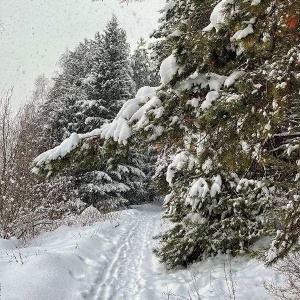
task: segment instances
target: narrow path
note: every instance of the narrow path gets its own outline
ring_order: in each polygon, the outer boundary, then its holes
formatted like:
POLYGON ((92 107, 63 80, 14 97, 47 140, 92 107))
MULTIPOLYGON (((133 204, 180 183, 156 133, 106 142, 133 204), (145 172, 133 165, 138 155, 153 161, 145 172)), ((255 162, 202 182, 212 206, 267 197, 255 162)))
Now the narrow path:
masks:
POLYGON ((8 240, 0 240, 0 269, 1 299, 7 300, 159 300, 199 299, 198 294, 203 299, 211 300, 230 299, 230 293, 228 287, 228 273, 233 278, 237 299, 255 300, 260 299, 271 299, 264 287, 264 282, 271 282, 279 286, 284 284, 283 278, 273 270, 267 268, 260 262, 245 256, 231 258, 226 255, 220 255, 192 265, 188 268, 169 271, 165 269, 164 265, 159 263, 151 251, 157 242, 151 238, 160 232, 168 229, 173 225, 167 220, 161 220, 162 211, 159 206, 145 204, 122 212, 114 218, 85 227, 73 227, 63 226, 52 232, 46 232, 35 239, 28 247, 15 249, 15 245, 8 240))
MULTIPOLYGON (((107 263, 105 270, 101 270, 96 276, 93 287, 90 293, 91 297, 86 299, 95 300, 146 300, 145 296, 140 296, 148 289, 146 275, 155 271, 151 266, 154 259, 152 251, 153 245, 153 237, 157 232, 161 217, 161 207, 153 205, 137 206, 136 208, 139 212, 139 216, 135 218, 126 226, 126 230, 121 231, 119 236, 114 237, 115 247, 115 252, 111 253, 110 257, 106 257, 107 263)), ((150 297, 149 299, 154 299, 150 297)))

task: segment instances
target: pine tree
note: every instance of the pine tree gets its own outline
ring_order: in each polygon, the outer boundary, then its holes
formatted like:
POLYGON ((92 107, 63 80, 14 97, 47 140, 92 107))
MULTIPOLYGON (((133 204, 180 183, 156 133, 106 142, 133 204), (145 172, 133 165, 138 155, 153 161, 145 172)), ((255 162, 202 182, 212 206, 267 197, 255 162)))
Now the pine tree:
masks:
POLYGON ((214 7, 216 0, 171 1, 166 13, 171 13, 172 27, 177 29, 170 40, 172 52, 162 63, 160 69, 162 85, 156 92, 149 88, 140 89, 137 97, 126 102, 112 123, 102 128, 101 136, 107 139, 106 145, 113 145, 117 157, 118 151, 130 142, 135 132, 160 148, 160 168, 156 173, 159 190, 168 194, 165 198, 165 216, 175 224, 171 229, 160 235, 161 247, 156 249, 156 253, 167 266, 185 265, 220 253, 241 254, 249 252, 253 243, 263 236, 274 235, 278 228, 278 234, 270 249, 269 262, 283 255, 298 241, 299 205, 299 130, 298 126, 299 108, 299 18, 300 10, 298 1, 222 0, 214 7), (207 11, 213 9, 210 20, 207 19, 207 11), (166 179, 161 180, 165 171, 166 179), (116 142, 122 145, 119 149, 116 142))
MULTIPOLYGON (((298 147, 297 136, 298 129, 294 117, 298 116, 296 94, 299 84, 297 77, 296 49, 299 36, 296 31, 298 22, 289 25, 291 19, 298 19, 299 7, 297 1, 290 1, 288 5, 271 1, 247 1, 233 1, 222 0, 213 11, 210 25, 204 28, 197 27, 204 24, 194 20, 203 18, 202 12, 213 2, 189 1, 185 3, 186 7, 190 4, 193 9, 189 10, 185 21, 178 24, 181 34, 172 56, 163 62, 162 75, 166 88, 158 92, 165 111, 160 120, 173 119, 171 125, 152 120, 165 128, 160 141, 168 147, 167 158, 172 154, 167 175, 170 192, 165 201, 166 214, 176 225, 173 229, 160 236, 162 248, 155 250, 161 258, 170 267, 180 264, 184 265, 211 255, 229 252, 233 255, 247 252, 252 244, 261 236, 274 233, 272 229, 268 230, 269 223, 265 213, 273 209, 275 199, 287 197, 297 199, 297 164, 298 154, 292 151, 298 147), (163 72, 171 64, 174 71, 171 77, 163 72)), ((182 2, 177 1, 178 10, 182 2)))
POLYGON ((63 139, 67 137, 73 132, 82 129, 81 127, 85 122, 81 113, 81 108, 82 104, 87 98, 82 81, 91 67, 92 63, 89 59, 90 46, 90 41, 86 40, 73 51, 67 51, 61 58, 60 63, 62 71, 54 79, 54 84, 49 94, 47 102, 43 106, 44 108, 42 112, 44 115, 43 119, 45 120, 45 135, 47 138, 51 137, 51 147, 58 145, 63 139))
MULTIPOLYGON (((55 83, 44 111, 44 115, 50 115, 50 122, 44 126, 46 130, 44 134, 46 138, 51 137, 53 141, 52 148, 60 143, 73 132, 83 134, 91 131, 113 120, 123 103, 134 95, 135 85, 131 77, 132 73, 129 57, 129 46, 126 40, 125 31, 119 27, 116 17, 114 15, 107 25, 103 35, 97 33, 93 41, 86 40, 77 47, 74 52, 69 52, 62 58, 62 73, 54 79, 55 83)), ((123 155, 115 161, 108 155, 100 155, 91 161, 87 159, 66 171, 62 172, 62 176, 67 177, 74 187, 72 191, 74 197, 79 197, 83 202, 93 205, 103 212, 109 211, 128 204, 128 197, 136 191, 136 201, 146 195, 145 191, 147 184, 146 176, 140 169, 143 165, 143 156, 134 151, 130 151, 127 155, 123 155)), ((94 155, 103 149, 102 141, 91 139, 90 149, 85 145, 87 155, 94 155)))
POLYGON ((146 86, 152 86, 152 77, 151 64, 148 52, 146 48, 146 44, 145 39, 141 38, 132 56, 131 57, 131 61, 133 72, 133 77, 132 77, 135 83, 137 91, 140 87, 146 86))
POLYGON ((153 85, 151 86, 157 86, 160 84, 160 80, 159 71, 162 61, 170 55, 172 51, 172 46, 171 39, 172 41, 171 33, 175 32, 176 26, 176 6, 173 1, 167 0, 164 8, 160 9, 161 16, 158 22, 160 27, 156 30, 149 36, 155 40, 149 45, 150 51, 151 65, 152 71, 155 75, 154 76, 154 80, 152 81, 153 85))
MULTIPOLYGON (((98 76, 101 83, 101 90, 100 98, 104 99, 112 105, 117 101, 121 101, 129 99, 133 97, 135 93, 135 86, 132 77, 132 69, 130 65, 130 60, 129 56, 130 52, 129 45, 126 39, 126 34, 124 30, 120 28, 116 17, 114 14, 112 18, 107 24, 103 37, 103 57, 101 65, 101 69, 98 76)), ((116 106, 116 114, 121 106, 116 106)))
MULTIPOLYGON (((298 112, 297 103, 299 86, 297 56, 299 4, 295 1, 275 3, 271 1, 237 1, 223 0, 216 5, 208 23, 206 12, 215 5, 215 1, 178 1, 172 2, 171 9, 177 30, 172 41, 172 54, 163 61, 160 70, 163 86, 152 97, 136 99, 141 107, 129 115, 127 124, 135 131, 144 129, 143 136, 160 147, 160 166, 155 175, 159 190, 168 194, 165 199, 165 216, 175 223, 175 227, 159 236, 162 246, 155 251, 169 267, 184 265, 220 253, 242 254, 250 251, 252 244, 264 235, 272 235, 282 226, 270 252, 269 258, 273 259, 286 252, 298 239, 298 172, 299 146, 297 120, 298 112), (291 202, 283 211, 281 205, 286 206, 286 198, 291 202), (285 222, 278 222, 280 214, 285 222), (164 173, 168 174, 163 182, 164 173)), ((115 122, 121 121, 134 108, 133 101, 125 105, 115 122)), ((106 129, 104 136, 123 141, 116 131, 110 134, 106 129)))

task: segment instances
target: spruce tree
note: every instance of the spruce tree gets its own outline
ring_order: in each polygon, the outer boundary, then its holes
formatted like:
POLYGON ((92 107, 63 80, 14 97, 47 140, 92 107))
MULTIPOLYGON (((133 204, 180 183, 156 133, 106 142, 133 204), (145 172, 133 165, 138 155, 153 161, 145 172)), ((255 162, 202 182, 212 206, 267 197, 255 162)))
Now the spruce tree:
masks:
MULTIPOLYGON (((202 14, 213 1, 186 1, 185 6, 193 9, 182 11, 182 18, 186 17, 186 21, 178 24, 181 34, 173 52, 172 60, 173 76, 166 76, 164 71, 170 64, 170 60, 163 62, 162 74, 166 87, 158 93, 165 111, 160 120, 152 120, 165 128, 161 137, 168 159, 173 148, 167 174, 170 193, 165 200, 166 217, 170 218, 175 224, 174 228, 160 236, 162 247, 156 250, 161 259, 171 267, 180 264, 185 264, 219 253, 230 253, 234 255, 247 252, 252 244, 262 236, 275 233, 267 214, 274 206, 275 199, 283 198, 298 199, 297 162, 299 155, 294 149, 298 148, 297 105, 299 83, 297 72, 299 72, 296 55, 299 40, 298 27, 299 4, 295 0, 288 3, 276 3, 272 1, 232 1, 222 0, 214 9, 208 26, 196 21, 206 17, 202 14), (167 119, 177 121, 167 124, 159 122, 167 119)), ((183 3, 177 0, 178 10, 183 3)), ((291 229, 291 218, 287 218, 289 224, 291 229)), ((286 240, 285 246, 292 244, 286 240)))
MULTIPOLYGON (((299 69, 297 51, 299 39, 299 5, 295 0, 285 3, 269 1, 221 1, 213 8, 217 1, 177 1, 170 6, 177 31, 172 40, 172 54, 163 61, 160 70, 163 85, 148 102, 144 99, 137 100, 143 107, 128 116, 128 124, 134 131, 144 129, 143 136, 161 148, 160 167, 155 174, 159 190, 168 194, 165 199, 165 216, 174 222, 174 227, 160 236, 161 246, 155 251, 169 267, 186 264, 220 253, 241 254, 249 252, 252 244, 264 235, 273 235, 279 229, 277 237, 273 243, 268 260, 273 260, 287 252, 298 240, 299 234, 297 229, 299 218, 298 199, 299 147, 297 119, 298 111, 299 69), (214 9, 209 20, 206 12, 210 9, 214 9), (162 180, 166 171, 166 180, 162 180)), ((131 108, 129 103, 124 106, 121 116, 126 117, 131 108)), ((106 132, 105 137, 121 138, 106 132)))
MULTIPOLYGON (((130 65, 130 56, 129 58, 130 50, 126 38, 126 34, 124 30, 120 28, 116 17, 114 14, 112 18, 107 24, 103 37, 103 56, 101 68, 99 74, 99 78, 102 83, 102 92, 99 96, 109 102, 110 102, 112 106, 114 101, 123 101, 132 98, 135 93, 135 85, 132 79, 132 69, 130 65)), ((115 113, 117 113, 121 106, 117 106, 115 113)))
POLYGON ((131 63, 133 71, 133 77, 132 77, 135 83, 137 91, 140 87, 146 86, 152 86, 151 81, 152 81, 152 77, 151 64, 148 52, 146 48, 146 44, 145 40, 141 38, 132 56, 131 57, 131 63))
POLYGON ((160 84, 160 80, 159 71, 162 61, 170 55, 172 51, 172 45, 171 40, 176 34, 171 38, 171 34, 176 30, 176 6, 174 2, 175 1, 167 0, 165 6, 160 10, 161 16, 158 22, 159 26, 158 29, 154 30, 150 37, 154 39, 149 46, 150 50, 151 65, 152 71, 155 75, 154 76, 154 80, 152 81, 153 85, 151 86, 157 86, 160 84))
MULTIPOLYGON (((111 21, 109 21, 103 34, 96 33, 94 40, 86 40, 73 51, 69 51, 62 59, 62 73, 54 79, 55 83, 44 109, 43 116, 50 115, 50 120, 46 120, 44 134, 45 138, 51 138, 52 142, 51 147, 56 146, 74 132, 84 134, 93 130, 113 120, 123 103, 134 95, 135 85, 132 79, 132 69, 130 65, 129 46, 126 40, 126 32, 118 26, 117 17, 113 16, 111 21)), ((131 151, 127 155, 120 157, 116 160, 112 159, 109 155, 101 156, 91 161, 89 159, 82 161, 76 166, 60 172, 64 178, 68 178, 73 187, 72 194, 88 204, 96 206, 100 211, 108 211, 129 204, 128 197, 135 193, 135 201, 144 201, 145 191, 148 185, 145 174, 140 170, 143 166, 144 157, 136 151, 131 151)), ((91 147, 84 150, 91 155, 103 150, 102 141, 91 139, 91 147)))
POLYGON ((156 251, 162 261, 170 267, 185 265, 220 253, 241 254, 249 252, 253 243, 263 236, 278 233, 269 253, 269 262, 283 255, 299 240, 299 130, 298 126, 299 108, 299 18, 300 10, 298 1, 224 0, 220 1, 176 0, 168 2, 169 6, 165 9, 175 33, 169 40, 172 53, 161 63, 160 72, 162 85, 153 95, 153 90, 148 88, 141 89, 136 97, 125 104, 113 122, 102 128, 101 136, 108 139, 106 143, 118 148, 115 143, 128 146, 133 133, 137 133, 150 143, 160 147, 160 167, 156 173, 159 191, 169 194, 165 197, 165 216, 173 222, 174 226, 159 237, 161 245, 156 251), (208 10, 213 11, 208 21, 208 10), (162 180, 165 172, 166 178, 162 180))

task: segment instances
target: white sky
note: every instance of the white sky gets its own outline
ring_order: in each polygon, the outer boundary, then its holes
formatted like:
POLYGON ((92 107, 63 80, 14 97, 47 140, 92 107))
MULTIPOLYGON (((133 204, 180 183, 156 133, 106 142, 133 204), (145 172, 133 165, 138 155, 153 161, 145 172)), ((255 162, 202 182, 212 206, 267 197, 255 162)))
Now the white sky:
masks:
POLYGON ((96 1, 90 0, 0 0, 0 36, 0 91, 14 86, 13 102, 15 107, 24 102, 30 95, 33 88, 35 79, 41 74, 51 77, 58 68, 57 62, 67 47, 72 50, 77 44, 85 38, 92 38, 97 31, 102 31, 114 12, 117 16, 121 27, 126 30, 128 40, 132 47, 136 46, 136 41, 141 37, 147 38, 156 26, 159 15, 157 11, 164 6, 165 0, 145 0, 145 2, 133 2, 129 4, 121 4, 116 0, 100 0, 96 1))

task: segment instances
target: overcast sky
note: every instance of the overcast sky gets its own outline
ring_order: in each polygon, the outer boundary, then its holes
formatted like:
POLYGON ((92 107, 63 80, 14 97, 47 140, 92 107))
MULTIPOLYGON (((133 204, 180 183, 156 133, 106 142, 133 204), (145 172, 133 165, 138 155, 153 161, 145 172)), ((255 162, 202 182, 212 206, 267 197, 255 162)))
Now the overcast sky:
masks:
POLYGON ((36 77, 41 74, 51 77, 58 68, 57 62, 67 47, 70 51, 81 41, 85 38, 92 38, 97 31, 102 31, 114 12, 117 16, 120 24, 126 31, 129 43, 134 47, 140 37, 146 38, 156 26, 159 15, 157 11, 164 6, 165 0, 150 0, 143 2, 135 2, 128 4, 121 4, 116 0, 101 0, 97 1, 87 0, 0 0, 0 52, 0 91, 13 86, 14 90, 13 102, 16 107, 30 96, 36 77))

